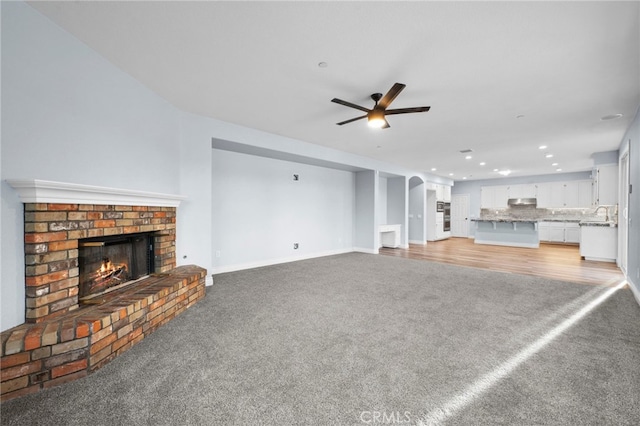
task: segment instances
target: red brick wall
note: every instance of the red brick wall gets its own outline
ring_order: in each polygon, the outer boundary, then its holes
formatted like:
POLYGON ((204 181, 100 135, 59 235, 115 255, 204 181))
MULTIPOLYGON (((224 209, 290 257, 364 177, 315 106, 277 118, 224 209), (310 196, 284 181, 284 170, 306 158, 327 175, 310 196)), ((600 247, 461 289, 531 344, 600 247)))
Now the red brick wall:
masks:
POLYGON ((78 308, 79 277, 78 260, 78 240, 84 238, 145 232, 155 232, 156 273, 163 273, 176 267, 175 249, 176 207, 166 207, 69 204, 27 203, 25 207, 25 270, 26 298, 26 321, 30 323, 45 321, 65 314, 78 308))

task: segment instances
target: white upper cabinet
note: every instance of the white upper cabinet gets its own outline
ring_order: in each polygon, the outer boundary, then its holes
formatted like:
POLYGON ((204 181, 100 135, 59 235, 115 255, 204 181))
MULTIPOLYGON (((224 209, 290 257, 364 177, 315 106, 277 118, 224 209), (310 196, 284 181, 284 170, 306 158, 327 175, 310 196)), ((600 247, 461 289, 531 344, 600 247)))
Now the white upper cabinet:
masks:
POLYGON ((437 201, 451 202, 451 186, 439 184, 435 184, 436 198, 437 201))
POLYGON ((592 206, 592 182, 589 180, 581 180, 577 181, 557 182, 549 182, 533 184, 519 185, 482 187, 481 198, 481 208, 491 208, 506 207, 506 205, 498 204, 503 198, 506 200, 510 198, 537 198, 537 208, 588 208, 592 206), (504 188, 508 188, 508 192, 504 194, 504 188), (489 191, 488 188, 495 188, 489 191), (498 195, 499 191, 503 192, 498 195))
POLYGON ((549 196, 548 200, 548 204, 540 206, 538 202, 538 207, 554 208, 558 208, 565 207, 565 182, 548 182, 548 194, 549 196))
POLYGON ((445 185, 443 189, 443 201, 447 202, 451 202, 451 186, 449 186, 445 185))
POLYGON ((493 207, 494 194, 495 192, 492 186, 485 186, 481 187, 481 208, 489 208, 493 207))
POLYGON ((444 201, 444 186, 439 184, 436 184, 436 200, 439 201, 444 201))
POLYGON ((539 183, 535 186, 537 186, 536 193, 537 203, 537 207, 542 208, 548 208, 551 204, 551 183, 539 183))
POLYGON ((495 186, 494 203, 493 207, 500 208, 504 208, 508 207, 509 191, 509 186, 495 186))
POLYGON ((587 208, 592 206, 592 182, 588 180, 583 180, 581 181, 570 181, 565 183, 564 196, 564 207, 577 208, 587 208))
POLYGON ((578 180, 578 195, 579 193, 578 207, 590 207, 593 203, 593 183, 589 180, 578 180))
POLYGON ((594 190, 595 196, 594 205, 613 205, 618 203, 618 165, 613 164, 611 165, 602 165, 597 168, 594 173, 595 175, 594 190))
POLYGON ((592 191, 592 184, 590 180, 582 180, 580 181, 556 182, 541 183, 537 184, 537 207, 542 208, 587 208, 591 207, 592 191))
POLYGON ((510 187, 502 185, 503 186, 485 186, 481 187, 481 208, 506 208, 507 206, 509 195, 508 196, 509 188, 510 187))
POLYGON ((509 198, 536 198, 536 184, 518 184, 516 185, 509 185, 509 198))

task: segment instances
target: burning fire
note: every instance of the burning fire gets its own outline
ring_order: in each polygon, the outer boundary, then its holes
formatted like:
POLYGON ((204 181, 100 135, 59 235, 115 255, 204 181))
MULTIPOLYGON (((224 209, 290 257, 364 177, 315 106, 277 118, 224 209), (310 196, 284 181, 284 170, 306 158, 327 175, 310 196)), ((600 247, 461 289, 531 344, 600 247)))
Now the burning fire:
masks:
POLYGON ((96 272, 97 280, 102 281, 113 280, 117 281, 121 281, 120 276, 126 272, 127 268, 126 264, 114 265, 107 256, 102 261, 101 266, 96 272))

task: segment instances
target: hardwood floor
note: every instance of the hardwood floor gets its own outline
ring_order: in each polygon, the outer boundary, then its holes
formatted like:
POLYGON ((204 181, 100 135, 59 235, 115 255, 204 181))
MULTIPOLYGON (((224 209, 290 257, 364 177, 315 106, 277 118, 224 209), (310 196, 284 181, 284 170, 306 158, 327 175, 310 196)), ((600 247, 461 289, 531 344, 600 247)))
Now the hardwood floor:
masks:
POLYGON ((604 284, 611 285, 619 283, 625 277, 615 263, 588 261, 581 259, 578 245, 541 244, 539 249, 482 245, 475 244, 473 239, 461 238, 451 238, 443 241, 430 242, 426 245, 411 244, 408 249, 381 248, 379 253, 384 255, 418 259, 512 273, 531 275, 571 282, 594 285, 604 284))

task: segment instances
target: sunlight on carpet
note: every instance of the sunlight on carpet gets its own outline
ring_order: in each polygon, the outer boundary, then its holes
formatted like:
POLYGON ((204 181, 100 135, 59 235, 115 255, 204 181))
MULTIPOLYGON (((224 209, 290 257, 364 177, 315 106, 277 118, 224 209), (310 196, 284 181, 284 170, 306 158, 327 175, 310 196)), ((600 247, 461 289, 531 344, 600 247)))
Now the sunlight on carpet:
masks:
MULTIPOLYGON (((419 426, 434 426, 442 423, 473 402, 526 361, 545 347, 560 335, 578 322, 615 293, 626 285, 626 281, 622 281, 612 288, 608 288, 602 292, 602 288, 597 288, 588 293, 591 297, 596 296, 592 293, 600 294, 592 300, 534 342, 493 370, 481 377, 468 387, 439 407, 431 411, 417 422, 419 426)), ((577 308, 575 302, 570 304, 573 309, 577 308)), ((578 300, 585 298, 581 296, 578 300)))

